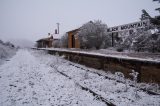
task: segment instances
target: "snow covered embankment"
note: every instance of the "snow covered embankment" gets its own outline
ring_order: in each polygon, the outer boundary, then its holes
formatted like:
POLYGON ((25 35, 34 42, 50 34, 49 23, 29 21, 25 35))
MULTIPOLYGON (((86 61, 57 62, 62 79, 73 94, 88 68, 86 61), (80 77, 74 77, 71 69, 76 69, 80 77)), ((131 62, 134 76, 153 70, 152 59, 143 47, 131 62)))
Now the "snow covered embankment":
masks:
POLYGON ((8 43, 8 46, 5 42, 4 44, 1 40, 0 45, 0 65, 6 60, 14 55, 15 55, 16 51, 16 49, 10 45, 8 43))
POLYGON ((43 55, 39 56, 41 57, 35 58, 28 50, 19 50, 14 57, 0 67, 0 106, 41 106, 93 106, 107 106, 104 102, 96 100, 96 99, 93 95, 86 91, 84 91, 79 87, 77 85, 73 80, 71 80, 60 74, 52 68, 48 66, 45 62, 45 60, 40 62, 38 58, 43 58, 43 55))
POLYGON ((126 89, 126 85, 122 83, 119 83, 113 80, 105 79, 105 77, 97 75, 97 74, 87 71, 86 72, 87 68, 86 66, 86 70, 84 70, 80 68, 75 67, 69 64, 71 63, 63 59, 60 59, 60 57, 48 55, 43 52, 40 52, 43 54, 36 53, 34 52, 37 58, 38 57, 41 62, 48 65, 49 66, 56 66, 58 70, 59 71, 65 74, 70 77, 78 83, 83 86, 93 91, 102 96, 113 103, 119 106, 124 106, 128 105, 135 106, 139 106, 143 105, 148 106, 152 105, 155 106, 159 106, 160 104, 160 96, 158 95, 156 96, 147 94, 147 93, 140 90, 136 91, 136 88, 131 86, 127 85, 127 91, 126 89))

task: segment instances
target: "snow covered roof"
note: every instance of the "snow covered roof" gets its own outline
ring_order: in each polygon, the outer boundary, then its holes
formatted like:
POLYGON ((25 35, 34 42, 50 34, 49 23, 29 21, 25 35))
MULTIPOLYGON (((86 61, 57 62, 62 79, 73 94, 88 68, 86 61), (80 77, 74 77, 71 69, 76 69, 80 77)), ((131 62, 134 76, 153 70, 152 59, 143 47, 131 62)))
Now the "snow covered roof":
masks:
POLYGON ((54 40, 56 40, 61 39, 62 35, 63 34, 52 34, 54 40))
POLYGON ((50 39, 53 39, 51 35, 50 37, 40 39, 35 42, 47 41, 50 41, 50 39))
POLYGON ((80 28, 76 28, 78 29, 71 30, 66 33, 74 32, 78 32, 76 31, 80 30, 80 28))

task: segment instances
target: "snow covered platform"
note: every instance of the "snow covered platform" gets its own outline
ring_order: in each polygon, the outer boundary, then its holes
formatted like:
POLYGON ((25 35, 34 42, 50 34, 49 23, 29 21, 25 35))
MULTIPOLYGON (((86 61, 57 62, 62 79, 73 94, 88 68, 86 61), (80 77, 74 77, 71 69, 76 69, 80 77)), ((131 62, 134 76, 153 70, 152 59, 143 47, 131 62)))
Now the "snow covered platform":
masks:
MULTIPOLYGON (((129 73, 133 70, 137 71, 139 73, 138 80, 140 82, 155 82, 160 84, 160 54, 156 54, 142 53, 133 53, 130 54, 130 53, 106 52, 102 51, 98 52, 99 51, 85 51, 74 49, 69 49, 43 48, 38 48, 39 50, 43 50, 48 51, 49 54, 54 54, 63 55, 68 59, 71 61, 77 62, 84 65, 95 68, 113 72, 113 73, 118 71, 123 73, 126 77, 129 77, 129 73), (146 54, 146 58, 145 55, 145 54, 146 54)), ((35 49, 37 49, 36 47, 35 49)))

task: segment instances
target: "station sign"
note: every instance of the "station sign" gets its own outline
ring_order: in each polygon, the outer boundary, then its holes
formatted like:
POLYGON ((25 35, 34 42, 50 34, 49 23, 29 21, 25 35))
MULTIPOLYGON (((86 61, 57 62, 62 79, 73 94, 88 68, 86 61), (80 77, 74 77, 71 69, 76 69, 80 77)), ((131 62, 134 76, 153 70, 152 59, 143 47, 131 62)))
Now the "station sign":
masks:
POLYGON ((142 21, 136 22, 128 24, 117 26, 108 28, 107 31, 110 32, 117 32, 129 30, 133 29, 144 28, 149 26, 150 25, 150 21, 148 20, 144 20, 142 21))

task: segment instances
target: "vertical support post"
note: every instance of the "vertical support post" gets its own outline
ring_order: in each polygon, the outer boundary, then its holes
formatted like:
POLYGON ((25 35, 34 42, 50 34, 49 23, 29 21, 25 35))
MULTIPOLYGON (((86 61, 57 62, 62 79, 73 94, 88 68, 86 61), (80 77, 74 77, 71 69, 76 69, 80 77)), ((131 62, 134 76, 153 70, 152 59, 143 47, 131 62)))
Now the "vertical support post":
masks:
POLYGON ((139 73, 137 77, 137 82, 141 82, 141 76, 142 78, 141 71, 141 66, 137 64, 135 70, 135 71, 139 73))
POLYGON ((102 66, 100 66, 103 71, 104 69, 104 59, 102 57, 100 60, 100 65, 102 66))
POLYGON ((112 33, 111 37, 112 35, 112 47, 114 47, 114 33, 112 33))

